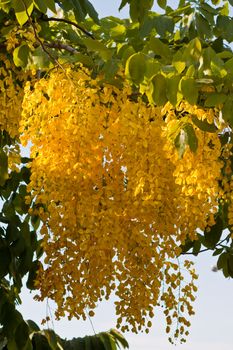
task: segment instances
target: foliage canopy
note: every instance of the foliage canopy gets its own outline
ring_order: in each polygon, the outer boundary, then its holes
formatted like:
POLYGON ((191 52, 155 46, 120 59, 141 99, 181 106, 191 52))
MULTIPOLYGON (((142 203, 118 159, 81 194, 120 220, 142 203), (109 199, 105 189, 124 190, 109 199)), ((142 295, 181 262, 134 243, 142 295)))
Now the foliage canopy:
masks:
MULTIPOLYGON (((232 236, 233 214, 232 142, 233 72, 233 53, 230 45, 233 40, 233 18, 228 14, 233 1, 179 1, 177 8, 172 8, 167 1, 157 1, 162 13, 152 11, 153 1, 122 0, 119 9, 129 4, 130 18, 122 19, 111 16, 100 19, 92 4, 87 0, 58 1, 24 0, 1 0, 0 5, 0 131, 0 193, 3 204, 0 219, 0 317, 2 344, 10 349, 39 349, 44 340, 51 349, 72 347, 49 331, 40 331, 25 321, 15 307, 19 299, 23 276, 27 275, 27 288, 38 289, 37 299, 52 298, 57 304, 56 318, 60 318, 68 312, 69 317, 85 318, 93 315, 97 303, 115 291, 118 298, 116 302, 117 326, 123 331, 149 331, 156 306, 163 306, 171 342, 177 338, 184 342, 190 325, 188 315, 192 316, 196 289, 195 281, 197 277, 190 261, 184 260, 185 274, 178 257, 183 254, 198 254, 205 250, 212 250, 225 277, 233 277, 233 249, 232 236), (26 146, 28 142, 32 143, 30 158, 21 157, 20 146, 26 146)), ((127 348, 127 342, 114 330, 79 342, 77 346, 103 346, 107 349, 116 349, 117 342, 127 348)))

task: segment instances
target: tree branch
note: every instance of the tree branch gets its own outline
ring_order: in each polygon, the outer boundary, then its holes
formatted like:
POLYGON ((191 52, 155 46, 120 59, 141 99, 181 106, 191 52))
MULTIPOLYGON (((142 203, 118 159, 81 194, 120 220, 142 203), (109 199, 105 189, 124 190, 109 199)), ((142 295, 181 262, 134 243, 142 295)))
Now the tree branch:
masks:
POLYGON ((45 44, 43 45, 49 48, 53 48, 61 50, 65 50, 73 54, 75 54, 79 52, 74 48, 69 45, 59 42, 61 41, 57 41, 55 42, 46 42, 42 43, 45 44))
POLYGON ((49 22, 50 21, 63 22, 71 25, 75 27, 85 34, 87 36, 93 39, 95 39, 93 35, 84 28, 78 24, 74 22, 67 19, 61 18, 51 17, 47 17, 43 16, 42 15, 41 20, 49 22))
MULTIPOLYGON (((198 254, 206 251, 210 251, 208 250, 212 251, 219 246, 224 247, 222 248, 226 247, 221 244, 228 239, 229 239, 230 235, 230 234, 225 237, 225 238, 218 242, 214 248, 206 248, 199 251, 198 254)), ((194 252, 182 252, 181 255, 196 255, 192 253, 194 252)))

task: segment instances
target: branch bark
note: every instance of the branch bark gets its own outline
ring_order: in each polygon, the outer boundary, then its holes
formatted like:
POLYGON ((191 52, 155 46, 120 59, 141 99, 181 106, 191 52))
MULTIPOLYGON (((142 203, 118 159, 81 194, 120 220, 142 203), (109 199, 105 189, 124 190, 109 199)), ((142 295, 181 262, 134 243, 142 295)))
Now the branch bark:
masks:
POLYGON ((73 54, 75 54, 79 52, 74 48, 69 45, 62 43, 58 41, 54 42, 46 42, 42 43, 47 47, 50 48, 53 48, 61 50, 65 50, 73 54))
POLYGON ((63 22, 71 25, 75 27, 85 34, 87 36, 93 39, 95 39, 93 35, 84 28, 78 24, 74 22, 67 19, 61 18, 51 17, 47 17, 43 16, 42 15, 41 20, 49 22, 50 21, 63 22))

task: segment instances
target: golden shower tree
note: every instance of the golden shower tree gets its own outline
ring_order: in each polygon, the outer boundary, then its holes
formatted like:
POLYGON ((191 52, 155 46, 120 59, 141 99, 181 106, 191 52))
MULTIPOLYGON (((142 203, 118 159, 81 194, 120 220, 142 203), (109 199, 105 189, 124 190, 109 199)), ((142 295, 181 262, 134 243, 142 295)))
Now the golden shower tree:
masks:
POLYGON ((27 275, 27 288, 37 290, 36 300, 50 298, 58 304, 55 315, 58 319, 64 316, 80 318, 92 317, 98 303, 115 292, 116 300, 117 327, 122 331, 149 331, 157 307, 163 307, 170 341, 177 339, 184 342, 189 332, 189 316, 193 315, 197 276, 192 262, 181 258, 185 254, 197 255, 206 250, 212 250, 214 255, 218 256, 217 267, 222 270, 225 277, 233 277, 233 251, 231 227, 233 223, 232 183, 232 162, 233 52, 229 45, 233 39, 233 20, 228 14, 233 1, 181 1, 175 10, 165 1, 158 1, 162 14, 152 12, 153 1, 122 1, 119 9, 129 4, 130 18, 122 19, 112 17, 100 18, 89 0, 72 1, 0 0, 0 75, 0 118, 1 140, 0 167, 0 191, 2 202, 0 237, 0 316, 2 348, 17 349, 38 349, 45 344, 50 349, 75 347, 115 349, 118 344, 127 347, 127 343, 117 331, 112 330, 93 337, 78 338, 72 344, 59 338, 50 330, 42 331, 31 321, 25 322, 14 306, 18 302, 23 276, 27 275), (22 157, 20 147, 30 145, 30 158, 22 157))

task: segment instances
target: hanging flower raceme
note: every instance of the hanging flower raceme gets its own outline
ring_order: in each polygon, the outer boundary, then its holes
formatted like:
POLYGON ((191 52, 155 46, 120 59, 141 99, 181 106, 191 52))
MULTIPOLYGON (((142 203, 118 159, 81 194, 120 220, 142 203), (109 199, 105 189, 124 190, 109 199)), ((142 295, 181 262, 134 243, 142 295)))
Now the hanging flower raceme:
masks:
POLYGON ((56 314, 59 319, 66 312, 71 316, 86 318, 86 309, 93 315, 93 310, 102 298, 107 298, 114 290, 117 296, 116 309, 118 325, 124 331, 130 326, 133 331, 150 328, 155 306, 163 304, 169 333, 173 317, 179 321, 175 336, 183 336, 189 323, 185 315, 193 313, 192 303, 196 289, 194 281, 196 276, 191 263, 185 262, 190 279, 184 278, 176 259, 180 252, 179 246, 188 238, 196 239, 196 231, 214 223, 213 217, 220 193, 218 185, 222 166, 219 156, 221 147, 217 135, 195 130, 200 147, 193 153, 187 146, 182 158, 178 157, 176 148, 169 138, 171 126, 177 121, 174 108, 166 106, 166 118, 160 108, 148 106, 140 99, 133 101, 131 88, 125 83, 121 89, 107 84, 101 85, 101 80, 91 78, 89 72, 83 69, 66 71, 54 70, 49 76, 33 85, 27 84, 23 105, 23 116, 21 124, 22 142, 32 141, 31 156, 33 160, 31 166, 32 176, 28 189, 31 201, 44 222, 42 230, 46 265, 38 272, 37 283, 40 290, 39 299, 52 298, 59 305, 56 314))

